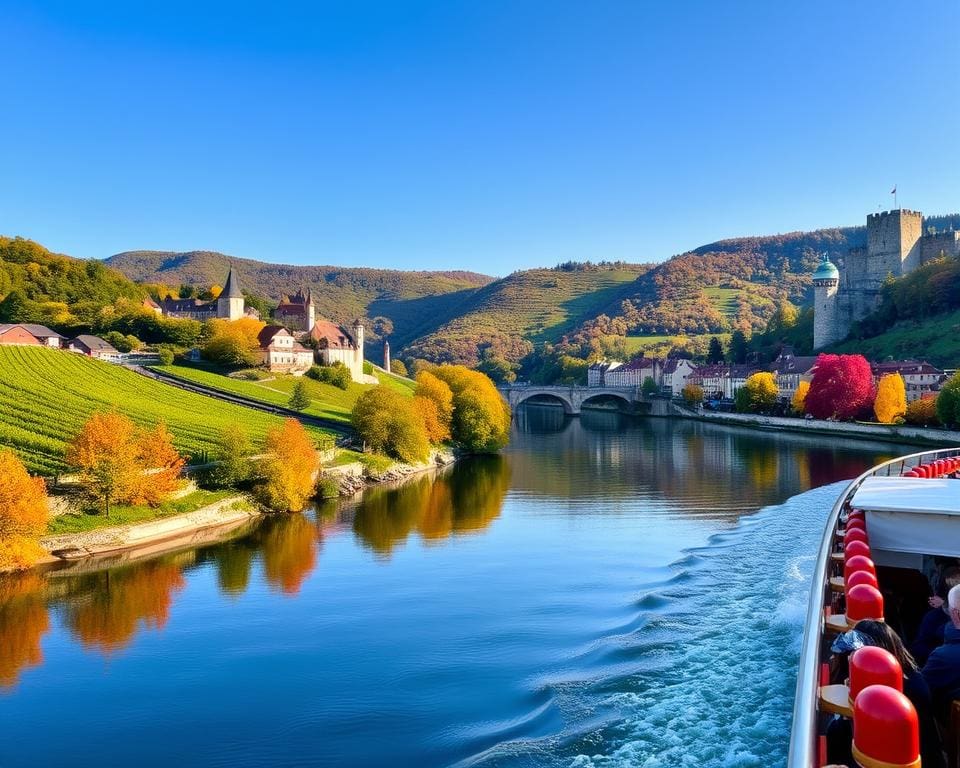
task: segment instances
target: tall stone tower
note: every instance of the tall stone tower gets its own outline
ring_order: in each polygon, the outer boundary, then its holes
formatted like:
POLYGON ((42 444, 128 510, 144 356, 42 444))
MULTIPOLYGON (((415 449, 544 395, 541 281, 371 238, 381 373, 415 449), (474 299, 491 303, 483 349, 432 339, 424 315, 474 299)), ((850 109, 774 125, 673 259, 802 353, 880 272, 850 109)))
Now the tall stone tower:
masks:
POLYGON ((217 317, 233 320, 243 317, 245 308, 245 300, 239 285, 239 281, 231 265, 222 291, 217 300, 217 317))
POLYGON ((354 340, 356 344, 358 359, 362 365, 364 357, 364 327, 361 320, 357 318, 354 322, 352 327, 354 332, 354 340))
POLYGON ((919 212, 903 209, 897 209, 867 216, 867 276, 870 281, 882 284, 889 274, 898 277, 909 273, 921 265, 921 247, 920 240, 923 234, 923 215, 919 212))
POLYGON ((390 347, 389 341, 385 339, 384 341, 383 364, 384 369, 389 372, 391 370, 390 347))
POLYGON ((839 271, 824 253, 824 258, 813 275, 812 281, 814 286, 814 349, 820 349, 827 345, 839 340, 846 333, 841 333, 838 311, 837 295, 839 283, 839 271))
POLYGON ((316 310, 312 295, 312 290, 308 288, 305 301, 305 313, 306 331, 309 332, 313 329, 316 321, 316 310))

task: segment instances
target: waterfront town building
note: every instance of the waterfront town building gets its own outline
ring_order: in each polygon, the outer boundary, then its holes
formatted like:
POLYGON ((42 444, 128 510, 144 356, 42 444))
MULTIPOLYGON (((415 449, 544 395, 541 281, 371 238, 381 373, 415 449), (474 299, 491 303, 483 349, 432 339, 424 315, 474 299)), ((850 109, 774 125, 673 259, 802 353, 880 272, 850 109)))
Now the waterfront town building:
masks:
POLYGON ((641 357, 624 364, 608 369, 604 374, 605 386, 614 387, 640 387, 646 378, 651 378, 659 387, 661 364, 660 359, 641 357))
POLYGON ((684 387, 695 370, 695 366, 690 360, 682 358, 669 358, 664 361, 661 371, 662 378, 660 384, 661 390, 664 394, 674 397, 679 397, 684 387))
POLYGON ((315 344, 317 361, 324 365, 331 365, 337 362, 343 363, 350 371, 352 380, 356 382, 365 382, 372 378, 376 381, 374 377, 366 377, 363 371, 364 351, 364 326, 359 319, 354 322, 350 333, 345 328, 323 319, 315 321, 307 336, 315 344))
POLYGON ((771 372, 774 373, 781 398, 788 401, 792 399, 802 381, 811 382, 813 375, 813 370, 817 361, 817 356, 796 356, 790 346, 784 346, 770 367, 771 372))
POLYGON ((905 361, 891 361, 871 364, 874 381, 878 382, 884 375, 899 373, 903 378, 906 392, 906 399, 908 403, 937 394, 948 377, 945 372, 924 361, 907 360, 905 361))
POLYGON ((889 277, 902 277, 923 264, 941 256, 960 257, 960 231, 924 232, 924 222, 922 213, 905 209, 897 209, 867 216, 867 246, 851 249, 838 266, 825 257, 813 275, 814 295, 814 350, 845 339, 855 322, 867 316, 879 306, 882 286, 889 277))
POLYGON ((22 323, 18 324, 0 324, 0 345, 39 345, 54 348, 60 348, 66 339, 61 335, 42 325, 29 323, 22 323))

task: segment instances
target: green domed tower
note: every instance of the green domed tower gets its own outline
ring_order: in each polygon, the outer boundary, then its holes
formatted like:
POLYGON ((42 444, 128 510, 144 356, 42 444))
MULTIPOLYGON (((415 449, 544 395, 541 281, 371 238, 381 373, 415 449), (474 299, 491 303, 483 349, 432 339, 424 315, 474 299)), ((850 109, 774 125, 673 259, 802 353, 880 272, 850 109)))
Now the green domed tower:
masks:
POLYGON ((818 350, 840 339, 841 334, 838 321, 837 302, 837 296, 840 275, 839 271, 825 253, 823 259, 812 276, 812 280, 814 287, 814 349, 818 350))

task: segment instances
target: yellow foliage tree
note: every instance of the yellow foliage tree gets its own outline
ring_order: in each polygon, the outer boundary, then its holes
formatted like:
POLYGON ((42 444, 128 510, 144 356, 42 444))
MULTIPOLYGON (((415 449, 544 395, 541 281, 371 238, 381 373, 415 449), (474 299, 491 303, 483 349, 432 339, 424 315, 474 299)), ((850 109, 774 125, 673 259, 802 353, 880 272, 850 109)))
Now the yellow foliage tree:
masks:
POLYGON ((910 424, 921 426, 939 425, 939 422, 936 405, 936 397, 919 399, 909 403, 906 409, 905 420, 910 424))
POLYGON ((886 374, 880 379, 874 404, 874 412, 878 422, 889 424, 904 417, 907 411, 904 380, 899 373, 886 374))
POLYGON ((463 366, 442 365, 432 371, 435 377, 446 383, 453 393, 453 412, 451 428, 454 439, 466 450, 478 453, 492 453, 500 450, 510 441, 511 411, 489 377, 480 372, 471 370, 463 366))
POLYGON ((415 397, 425 398, 435 403, 437 424, 435 433, 431 431, 431 426, 427 424, 427 429, 431 442, 438 443, 449 439, 453 412, 453 393, 449 385, 428 371, 422 371, 416 376, 417 385, 415 391, 415 397))
POLYGON ((685 403, 690 406, 696 406, 703 402, 704 396, 704 392, 701 386, 691 383, 687 383, 682 390, 681 395, 685 403))
POLYGON ((9 569, 16 570, 30 567, 44 553, 39 544, 39 539, 46 529, 49 510, 45 487, 41 479, 30 476, 22 462, 9 450, 0 450, 0 571, 9 569))
POLYGON ((810 384, 809 381, 804 380, 799 383, 798 387, 791 400, 791 407, 794 413, 798 415, 805 413, 805 400, 810 388, 810 384))
POLYGON ((244 317, 236 320, 217 319, 210 321, 210 335, 203 347, 203 353, 205 357, 225 366, 235 367, 255 365, 259 360, 259 333, 265 327, 265 323, 252 317, 244 317))
POLYGON ((776 405, 779 395, 779 389, 773 373, 764 371, 751 374, 747 379, 743 387, 736 392, 735 400, 738 411, 755 413, 768 411, 776 405))
POLYGON ((295 419, 286 419, 281 427, 271 429, 267 434, 265 445, 266 458, 260 463, 263 479, 257 489, 260 500, 269 508, 276 511, 301 511, 313 494, 315 473, 320 463, 319 455, 310 437, 300 422, 295 419))

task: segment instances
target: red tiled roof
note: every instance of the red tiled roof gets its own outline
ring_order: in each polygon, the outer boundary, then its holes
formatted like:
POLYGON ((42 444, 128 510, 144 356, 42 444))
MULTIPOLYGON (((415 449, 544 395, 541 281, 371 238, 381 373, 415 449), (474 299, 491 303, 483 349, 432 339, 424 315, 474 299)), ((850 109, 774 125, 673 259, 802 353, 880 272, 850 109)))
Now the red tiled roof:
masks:
POLYGON ((342 328, 327 320, 317 320, 310 332, 310 336, 317 341, 327 341, 327 348, 340 349, 352 349, 356 347, 352 336, 342 328))
POLYGON ((267 325, 258 333, 258 342, 262 348, 266 349, 270 347, 275 336, 282 332, 289 334, 289 332, 283 326, 277 325, 267 325))

